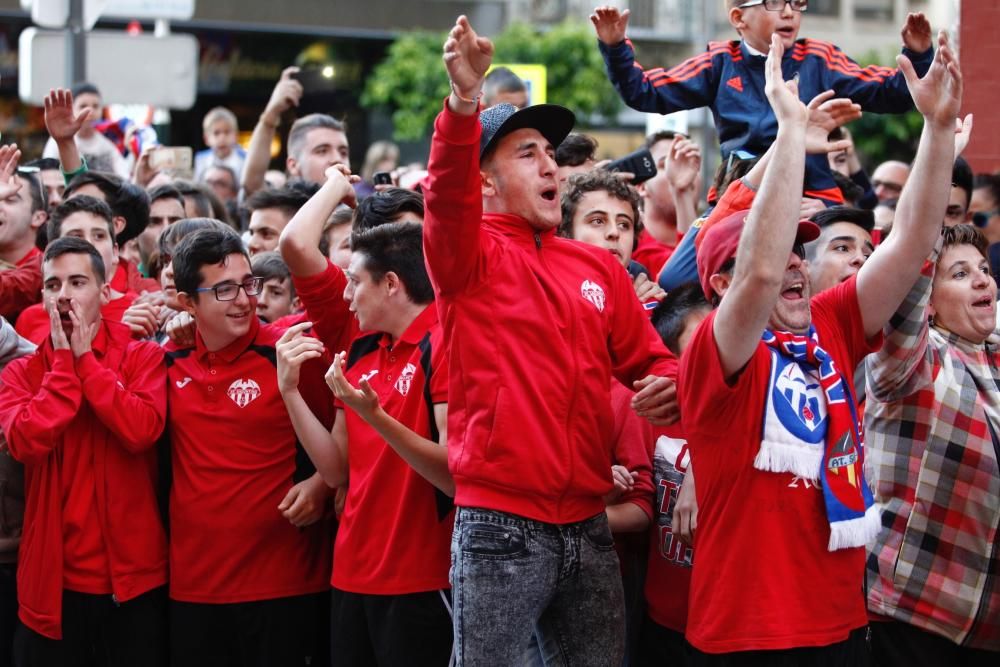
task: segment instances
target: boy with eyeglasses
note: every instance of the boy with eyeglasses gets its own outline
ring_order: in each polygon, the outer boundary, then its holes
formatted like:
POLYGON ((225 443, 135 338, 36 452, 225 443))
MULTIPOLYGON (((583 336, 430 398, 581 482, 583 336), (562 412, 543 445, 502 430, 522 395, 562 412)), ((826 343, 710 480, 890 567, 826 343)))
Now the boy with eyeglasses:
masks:
MULTIPOLYGON (((173 478, 170 499, 170 635, 172 664, 186 667, 223 664, 260 665, 325 665, 331 539, 322 517, 331 493, 300 448, 278 387, 275 346, 284 329, 259 322, 255 305, 264 279, 255 275, 240 237, 231 231, 208 228, 189 234, 173 249, 172 268, 178 303, 196 322, 195 346, 186 350, 167 345, 170 446, 173 478)), ((303 364, 299 389, 310 408, 328 428, 332 422, 332 401, 324 381, 325 364, 319 359, 303 364)))
MULTIPOLYGON (((729 21, 741 37, 740 41, 710 42, 706 51, 672 68, 643 69, 635 60, 633 44, 625 37, 630 11, 605 6, 597 8, 591 16, 611 80, 627 105, 640 111, 666 113, 710 106, 719 135, 723 161, 735 150, 745 150, 756 156, 764 153, 777 135, 777 121, 764 96, 764 63, 773 33, 780 37, 785 53, 781 68, 786 79, 797 78, 799 98, 806 101, 831 88, 838 98, 848 98, 861 105, 863 110, 879 113, 904 113, 914 107, 900 70, 874 65, 862 68, 832 43, 798 36, 803 12, 808 9, 808 0, 726 0, 729 21)), ((919 77, 925 75, 933 59, 931 27, 924 14, 909 14, 901 32, 904 56, 910 59, 919 77)), ((835 184, 825 155, 808 156, 804 196, 842 204, 844 198, 835 184)))

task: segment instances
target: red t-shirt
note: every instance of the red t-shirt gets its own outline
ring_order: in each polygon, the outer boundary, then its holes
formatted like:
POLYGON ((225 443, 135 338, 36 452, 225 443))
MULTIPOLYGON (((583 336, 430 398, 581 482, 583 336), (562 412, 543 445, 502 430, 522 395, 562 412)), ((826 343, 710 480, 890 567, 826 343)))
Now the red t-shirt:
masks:
MULTIPOLYGON (((364 594, 395 595, 449 588, 450 547, 454 516, 452 500, 415 471, 366 421, 337 401, 338 417, 347 416, 349 486, 336 540, 332 585, 341 590, 364 594)), ((385 412, 427 439, 437 440, 432 404, 447 402, 447 358, 435 304, 428 305, 393 346, 388 334, 371 334, 358 337, 350 348, 346 378, 356 387, 362 376, 367 377, 385 412)))
POLYGON ((663 266, 672 254, 676 246, 672 246, 661 243, 653 238, 648 231, 644 230, 640 233, 638 244, 631 258, 645 267, 651 280, 655 280, 663 266))
MULTIPOLYGON (((867 624, 863 592, 864 548, 827 551, 830 530, 820 486, 791 475, 760 471, 752 466, 759 448, 772 363, 770 350, 762 341, 742 373, 729 385, 723 375, 713 330, 715 312, 699 326, 683 359, 678 385, 684 431, 688 437, 695 474, 698 505, 697 566, 693 568, 686 638, 699 650, 710 653, 822 646, 845 640, 851 631, 867 624)), ((812 318, 821 344, 831 355, 853 396, 853 371, 863 356, 876 349, 880 339, 865 341, 854 278, 812 298, 812 318)))
MULTIPOLYGON (((168 344, 169 427, 173 474, 170 503, 170 598, 181 601, 200 603, 231 603, 263 600, 319 592, 328 588, 331 538, 325 520, 303 529, 294 526, 278 511, 278 505, 296 481, 308 477, 313 469, 297 470, 297 464, 309 460, 297 449, 296 436, 278 388, 274 345, 284 330, 260 324, 254 319, 248 334, 215 353, 207 350, 199 334, 194 349, 178 350, 168 344)), ((327 427, 332 423, 332 396, 323 379, 326 363, 316 359, 303 365, 299 391, 327 427)))
POLYGON ((674 536, 672 529, 672 513, 690 458, 687 442, 679 425, 656 429, 653 459, 653 481, 655 488, 654 520, 651 526, 650 544, 645 592, 648 614, 656 624, 684 633, 686 627, 689 595, 694 551, 674 536))
MULTIPOLYGON (((25 309, 18 318, 15 327, 18 334, 37 345, 41 344, 50 334, 50 318, 42 303, 37 303, 25 309)), ((129 292, 116 299, 111 300, 101 308, 101 315, 102 319, 113 322, 120 323, 125 312, 137 298, 137 294, 129 292)))

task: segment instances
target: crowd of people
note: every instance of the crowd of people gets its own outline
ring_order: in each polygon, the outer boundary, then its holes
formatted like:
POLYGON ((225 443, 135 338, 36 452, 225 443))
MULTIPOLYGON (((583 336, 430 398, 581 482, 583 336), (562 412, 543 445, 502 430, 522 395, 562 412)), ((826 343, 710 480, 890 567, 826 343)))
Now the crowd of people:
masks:
POLYGON ((806 0, 726 0, 735 38, 670 68, 642 68, 627 34, 629 11, 599 6, 590 17, 611 83, 636 110, 664 113, 709 106, 724 159, 713 184, 701 183, 701 149, 682 133, 656 132, 645 139, 656 173, 647 179, 611 169, 570 108, 530 103, 526 85, 506 68, 492 68, 493 44, 459 16, 442 48, 451 90, 435 120, 427 163, 401 169, 395 145, 375 141, 355 175, 345 124, 328 114, 305 114, 288 129, 285 172, 269 171, 271 143, 304 94, 293 67, 283 71, 245 149, 237 144, 237 117, 221 106, 204 116, 204 143, 186 180, 156 146, 112 141, 95 126, 101 92, 85 82, 45 97, 45 155, 29 162, 13 144, 0 149, 0 666, 586 665, 993 666, 1000 657, 1000 363, 996 273, 1000 266, 1000 174, 975 174, 960 155, 972 139, 972 117, 960 117, 965 80, 947 37, 920 14, 908 15, 896 68, 859 66, 833 44, 798 35, 806 0), (900 113, 913 109, 924 121, 912 161, 880 163, 868 178, 847 125, 865 112, 900 113))

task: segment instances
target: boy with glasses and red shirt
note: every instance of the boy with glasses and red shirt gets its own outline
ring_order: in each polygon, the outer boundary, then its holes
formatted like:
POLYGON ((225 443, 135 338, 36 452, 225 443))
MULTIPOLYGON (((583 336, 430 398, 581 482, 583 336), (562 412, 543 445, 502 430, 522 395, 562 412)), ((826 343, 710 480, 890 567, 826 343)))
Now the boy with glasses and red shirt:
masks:
MULTIPOLYGON (((234 232, 204 228, 184 238, 173 251, 172 266, 178 302, 197 324, 194 348, 167 347, 170 437, 173 478, 170 500, 170 580, 171 654, 173 664, 186 666, 228 664, 259 665, 326 664, 325 620, 330 558, 330 536, 325 522, 320 522, 330 492, 299 447, 278 388, 275 345, 284 330, 260 323, 255 308, 263 279, 254 276, 242 241, 234 232)), ((332 420, 330 395, 323 381, 324 365, 319 360, 303 366, 300 388, 312 411, 328 426, 332 420)))

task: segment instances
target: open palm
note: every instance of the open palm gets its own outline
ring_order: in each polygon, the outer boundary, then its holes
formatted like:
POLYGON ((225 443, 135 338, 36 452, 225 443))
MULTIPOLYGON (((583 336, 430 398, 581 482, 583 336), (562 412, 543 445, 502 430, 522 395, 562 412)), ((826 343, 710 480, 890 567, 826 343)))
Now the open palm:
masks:
POLYGON ((963 80, 958 60, 949 47, 947 35, 943 30, 938 37, 939 48, 930 69, 922 79, 918 77, 909 59, 901 55, 897 57, 897 62, 904 75, 908 89, 916 107, 927 120, 942 125, 953 127, 960 110, 963 90, 963 80))
POLYGON ((444 45, 444 61, 451 80, 463 96, 471 97, 478 93, 483 79, 492 62, 494 48, 492 42, 487 38, 478 36, 465 16, 459 16, 444 45))
POLYGON ((46 128, 55 141, 61 141, 73 138, 88 119, 90 114, 89 110, 85 110, 78 115, 74 115, 73 106, 73 95, 69 90, 63 89, 51 90, 44 100, 44 112, 46 128))

